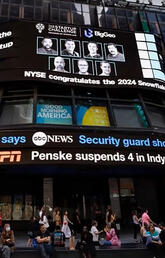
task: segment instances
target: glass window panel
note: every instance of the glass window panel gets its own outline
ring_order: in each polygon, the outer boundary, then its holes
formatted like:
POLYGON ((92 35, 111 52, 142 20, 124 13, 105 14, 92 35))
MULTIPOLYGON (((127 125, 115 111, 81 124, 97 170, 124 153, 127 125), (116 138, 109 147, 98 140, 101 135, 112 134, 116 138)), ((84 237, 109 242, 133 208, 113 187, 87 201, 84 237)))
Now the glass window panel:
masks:
POLYGON ((112 15, 113 16, 109 15, 106 15, 106 22, 107 28, 117 29, 117 21, 116 17, 112 15))
POLYGON ((70 12, 69 10, 60 9, 60 22, 63 23, 71 23, 71 19, 70 12))
POLYGON ((72 2, 71 7, 73 11, 81 12, 82 11, 81 8, 81 4, 77 3, 73 3, 72 2))
POLYGON ((56 0, 52 0, 51 2, 52 8, 58 8, 58 1, 56 0))
POLYGON ((163 108, 162 111, 159 107, 159 109, 155 107, 151 106, 148 105, 147 108, 150 118, 152 125, 158 127, 156 126, 161 127, 165 127, 165 118, 164 113, 165 115, 165 111, 163 108))
POLYGON ((110 125, 106 103, 102 102, 98 102, 90 100, 85 100, 87 101, 82 100, 78 100, 76 103, 76 109, 77 125, 90 126, 102 126, 109 127, 110 125))
POLYGON ((151 51, 148 52, 149 54, 150 59, 155 60, 159 60, 158 55, 156 52, 149 52, 151 51))
POLYGON ((145 78, 153 78, 153 73, 152 69, 142 69, 144 79, 145 78))
POLYGON ((42 6, 43 0, 35 0, 35 5, 38 6, 42 6))
POLYGON ((165 74, 161 71, 157 70, 153 70, 154 78, 159 79, 165 81, 165 74))
POLYGON ((145 42, 137 42, 138 49, 145 50, 147 50, 147 46, 145 42))
MULTIPOLYGON (((103 14, 99 15, 98 16, 98 21, 99 27, 105 27, 106 23, 105 22, 105 15, 103 14)), ((111 27, 110 26, 110 28, 111 28, 111 27)))
POLYGON ((20 4, 21 2, 21 0, 13 0, 11 1, 10 2, 10 3, 15 4, 20 4))
POLYGON ((149 60, 140 60, 142 68, 151 68, 151 64, 149 60))
POLYGON ((149 102, 161 105, 162 103, 162 95, 157 94, 154 92, 147 92, 149 91, 143 93, 143 98, 145 102, 149 102))
POLYGON ((145 117, 144 113, 141 106, 137 104, 132 104, 134 105, 127 106, 121 105, 123 106, 117 106, 113 105, 113 110, 115 115, 116 121, 118 127, 124 127, 139 128, 148 127, 148 124, 145 117))
POLYGON ((27 19, 25 18, 29 19, 33 19, 34 13, 34 8, 30 7, 24 7, 24 18, 27 19))
POLYGON ((89 5, 85 4, 82 4, 82 8, 83 12, 88 12, 89 14, 89 5))
POLYGON ((120 8, 117 8, 115 9, 117 16, 121 16, 125 17, 126 15, 126 11, 124 9, 120 8))
POLYGON ((84 25, 91 25, 91 23, 90 14, 88 13, 83 13, 84 25))
POLYGON ((1 105, 0 124, 3 125, 21 124, 32 123, 33 106, 33 102, 32 99, 23 99, 19 100, 4 100, 1 105))
POLYGON ((145 41, 145 38, 144 33, 135 33, 136 40, 139 41, 145 41))
POLYGON ((10 8, 10 16, 17 17, 19 17, 19 6, 15 5, 11 5, 10 8))
POLYGON ((67 10, 71 8, 71 3, 69 2, 64 1, 66 2, 60 1, 59 0, 59 5, 60 9, 66 9, 67 10))
POLYGON ((97 16, 96 7, 91 5, 90 8, 90 19, 91 25, 97 26, 96 25, 97 19, 97 16))
POLYGON ((24 5, 34 6, 34 0, 23 0, 24 5))
POLYGON ((124 30, 128 30, 128 23, 126 17, 118 17, 118 21, 119 29, 124 30))
POLYGON ((99 6, 97 6, 97 13, 100 14, 104 14, 104 8, 99 6))
POLYGON ((73 12, 71 13, 72 17, 72 23, 74 24, 81 25, 85 24, 83 22, 83 16, 81 12, 73 12))
POLYGON ((163 22, 165 23, 165 15, 164 14, 160 14, 159 12, 159 14, 157 13, 158 20, 160 23, 163 22))
POLYGON ((160 34, 160 29, 158 23, 149 23, 150 31, 154 34, 160 34))
POLYGON ((7 220, 11 220, 12 205, 11 202, 11 195, 0 195, 0 210, 2 215, 2 219, 6 221, 7 220))
POLYGON ((151 60, 152 69, 153 68, 162 70, 161 69, 160 62, 158 61, 151 60))
POLYGON ((139 50, 139 54, 140 58, 145 59, 149 59, 148 51, 145 51, 139 50))
POLYGON ((156 44, 154 43, 148 43, 147 41, 147 44, 148 50, 155 51, 157 51, 156 44))
POLYGON ((13 210, 12 214, 13 220, 22 220, 23 210, 23 195, 19 195, 15 194, 14 197, 13 210))
POLYGON ((54 7, 51 11, 51 21, 55 22, 59 22, 59 9, 54 9, 54 7))
POLYGON ((157 21, 156 16, 156 14, 151 12, 147 12, 147 17, 150 23, 151 22, 157 21))
POLYGON ((154 35, 149 34, 145 34, 146 40, 146 41, 155 42, 155 38, 154 35))
POLYGON ((9 8, 7 4, 2 4, 1 11, 1 15, 4 16, 8 16, 8 12, 9 8))
POLYGON ((41 20, 42 18, 42 9, 40 8, 35 8, 35 19, 37 20, 41 20))
POLYGON ((71 102, 68 100, 61 99, 63 100, 57 99, 39 99, 37 106, 36 115, 36 123, 39 124, 53 124, 68 125, 72 125, 72 113, 71 102))

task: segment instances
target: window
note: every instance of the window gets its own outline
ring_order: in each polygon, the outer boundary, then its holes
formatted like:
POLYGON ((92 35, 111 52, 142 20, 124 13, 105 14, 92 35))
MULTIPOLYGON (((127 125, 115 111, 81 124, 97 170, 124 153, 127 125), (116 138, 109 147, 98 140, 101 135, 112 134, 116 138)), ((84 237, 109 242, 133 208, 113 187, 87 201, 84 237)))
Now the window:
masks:
POLYGON ((148 127, 148 124, 143 110, 140 104, 126 104, 122 103, 124 104, 113 104, 113 111, 114 113, 117 126, 118 127, 137 128, 144 128, 148 127))
POLYGON ((153 127, 165 127, 165 110, 164 108, 160 108, 159 106, 159 108, 155 106, 147 105, 147 109, 149 114, 149 117, 151 121, 153 127))
POLYGON ((100 102, 89 99, 90 100, 77 100, 76 105, 76 111, 77 125, 92 126, 102 126, 109 127, 110 125, 110 123, 108 113, 107 106, 106 102, 100 102))
POLYGON ((0 125, 6 125, 23 124, 32 123, 33 103, 32 99, 28 98, 30 99, 6 99, 2 101, 1 106, 0 121, 0 125))
POLYGON ((72 125, 72 112, 71 101, 69 100, 60 99, 52 98, 46 99, 40 98, 37 104, 36 111, 36 123, 39 124, 53 124, 68 125, 72 125))

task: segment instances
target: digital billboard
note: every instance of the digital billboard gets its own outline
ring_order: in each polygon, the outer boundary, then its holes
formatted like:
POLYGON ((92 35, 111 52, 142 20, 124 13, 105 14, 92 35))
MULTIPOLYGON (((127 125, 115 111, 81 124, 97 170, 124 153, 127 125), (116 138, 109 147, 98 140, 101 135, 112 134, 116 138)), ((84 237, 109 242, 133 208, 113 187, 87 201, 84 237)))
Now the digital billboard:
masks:
POLYGON ((117 87, 119 88, 124 87, 153 89, 165 91, 165 76, 162 64, 161 50, 156 36, 146 33, 138 33, 96 29, 88 27, 81 27, 66 25, 60 25, 45 23, 18 21, 20 22, 11 22, 0 24, 0 81, 27 80, 33 80, 50 82, 54 84, 58 84, 76 86, 104 87, 108 88, 117 87))
POLYGON ((139 136, 138 134, 118 133, 108 132, 103 135, 99 133, 64 132, 55 130, 47 130, 45 129, 41 131, 28 130, 0 132, 0 165, 9 165, 17 164, 15 165, 28 164, 77 164, 105 165, 112 166, 121 164, 124 165, 136 165, 159 166, 163 168, 165 164, 165 156, 164 152, 165 146, 165 141, 164 137, 157 135, 147 134, 139 136))

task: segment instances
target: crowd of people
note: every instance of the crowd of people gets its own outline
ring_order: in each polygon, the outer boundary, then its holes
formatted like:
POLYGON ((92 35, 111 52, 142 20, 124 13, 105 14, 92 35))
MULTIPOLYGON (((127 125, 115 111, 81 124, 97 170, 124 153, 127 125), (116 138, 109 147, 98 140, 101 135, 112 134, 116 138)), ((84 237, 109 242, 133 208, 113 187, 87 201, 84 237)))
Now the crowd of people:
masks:
POLYGON ((137 210, 133 210, 132 212, 133 232, 133 236, 136 242, 138 242, 138 241, 137 237, 139 232, 141 241, 142 242, 149 248, 152 249, 152 250, 154 254, 154 258, 159 257, 161 252, 165 247, 165 226, 163 222, 162 222, 158 224, 153 221, 150 217, 148 211, 148 209, 144 209, 142 213, 140 214, 138 214, 137 210))
MULTIPOLYGON (((108 206, 106 211, 104 225, 99 225, 96 219, 92 220, 91 225, 83 224, 77 208, 75 211, 71 221, 67 210, 66 209, 61 217, 60 209, 55 208, 52 213, 53 224, 51 226, 44 205, 40 210, 37 218, 33 216, 30 221, 29 225, 27 247, 37 247, 40 251, 41 257, 48 258, 52 256, 55 251, 56 247, 66 247, 66 240, 68 240, 69 245, 69 249, 73 251, 78 248, 84 258, 95 258, 95 250, 96 246, 106 247, 113 246, 121 246, 117 224, 116 216, 112 211, 111 206, 108 206), (77 236, 77 240, 75 243, 75 236, 77 236)), ((139 235, 140 237, 140 242, 143 242, 148 248, 153 249, 154 257, 159 257, 159 253, 165 246, 165 225, 161 223, 157 225, 150 217, 146 208, 140 215, 137 210, 132 210, 133 237, 137 243, 139 235)), ((11 253, 14 251, 15 242, 14 237, 14 233, 9 224, 5 224, 2 228, 2 219, 0 222, 1 232, 2 254, 2 258, 10 258, 11 253)))

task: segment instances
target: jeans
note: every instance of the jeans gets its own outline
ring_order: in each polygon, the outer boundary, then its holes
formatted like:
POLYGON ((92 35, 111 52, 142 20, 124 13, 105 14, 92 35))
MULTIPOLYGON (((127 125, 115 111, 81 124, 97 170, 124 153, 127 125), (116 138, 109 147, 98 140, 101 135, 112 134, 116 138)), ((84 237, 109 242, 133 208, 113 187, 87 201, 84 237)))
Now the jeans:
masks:
POLYGON ((44 243, 40 243, 42 244, 38 244, 38 247, 40 251, 41 255, 42 258, 50 258, 52 256, 53 252, 53 248, 50 244, 44 243))
POLYGON ((10 258, 10 256, 11 252, 10 247, 6 246, 8 245, 3 245, 2 250, 2 258, 10 258))

